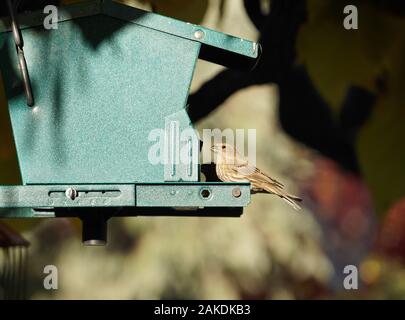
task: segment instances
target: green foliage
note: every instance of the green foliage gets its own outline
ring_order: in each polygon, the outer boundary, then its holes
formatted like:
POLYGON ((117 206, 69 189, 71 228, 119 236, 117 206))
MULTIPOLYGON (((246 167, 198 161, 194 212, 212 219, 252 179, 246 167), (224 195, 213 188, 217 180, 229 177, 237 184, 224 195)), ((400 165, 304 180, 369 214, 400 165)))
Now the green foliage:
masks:
POLYGON ((403 167, 405 160, 405 149, 402 142, 405 137, 405 126, 403 126, 405 93, 403 86, 405 79, 405 65, 403 61, 405 54, 405 36, 402 31, 405 27, 405 19, 383 11, 365 1, 350 1, 359 7, 359 30, 345 30, 342 24, 344 16, 343 11, 346 2, 311 0, 308 1, 310 17, 308 22, 302 29, 299 36, 298 47, 300 60, 305 64, 314 83, 323 97, 332 107, 337 116, 348 88, 352 85, 357 85, 378 94, 378 102, 371 117, 360 131, 357 143, 357 152, 362 172, 372 193, 376 209, 380 214, 384 213, 405 194, 405 171, 403 167), (386 88, 381 92, 376 88, 377 77, 386 80, 386 88))

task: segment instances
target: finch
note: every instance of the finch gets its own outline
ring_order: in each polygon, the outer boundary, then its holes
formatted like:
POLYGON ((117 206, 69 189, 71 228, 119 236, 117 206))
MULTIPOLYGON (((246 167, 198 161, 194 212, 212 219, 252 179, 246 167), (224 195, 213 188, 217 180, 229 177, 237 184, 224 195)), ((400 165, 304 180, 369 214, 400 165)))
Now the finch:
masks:
POLYGON ((288 194, 284 189, 284 185, 261 171, 261 170, 250 164, 246 158, 239 154, 237 150, 232 145, 221 143, 219 143, 212 146, 211 149, 216 155, 216 173, 219 179, 224 182, 251 182, 251 189, 252 193, 265 193, 277 195, 289 204, 296 210, 300 210, 302 208, 297 204, 303 200, 301 198, 288 194))

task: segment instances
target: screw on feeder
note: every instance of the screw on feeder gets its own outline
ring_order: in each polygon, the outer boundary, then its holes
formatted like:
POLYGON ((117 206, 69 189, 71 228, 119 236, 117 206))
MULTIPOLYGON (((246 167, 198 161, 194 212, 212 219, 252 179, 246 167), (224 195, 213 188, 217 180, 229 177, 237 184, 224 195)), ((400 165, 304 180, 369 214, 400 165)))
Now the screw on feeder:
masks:
POLYGON ((204 31, 200 30, 198 30, 194 33, 194 37, 199 40, 203 39, 205 35, 204 31))
POLYGON ((72 188, 68 188, 65 192, 66 197, 72 200, 74 200, 78 197, 78 193, 76 189, 72 188))
POLYGON ((233 197, 238 198, 240 197, 242 193, 240 188, 234 188, 232 191, 232 193, 233 197))

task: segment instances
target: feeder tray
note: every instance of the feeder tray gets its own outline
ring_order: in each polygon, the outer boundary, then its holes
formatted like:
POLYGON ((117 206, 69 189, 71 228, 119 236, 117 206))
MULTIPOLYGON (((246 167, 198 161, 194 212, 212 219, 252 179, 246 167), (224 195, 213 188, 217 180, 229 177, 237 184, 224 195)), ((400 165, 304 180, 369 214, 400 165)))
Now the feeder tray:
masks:
POLYGON ((0 186, 0 218, 79 217, 84 221, 84 239, 87 244, 103 244, 106 240, 106 223, 109 217, 146 215, 199 216, 239 216, 250 201, 250 184, 244 183, 200 182, 200 144, 186 111, 186 105, 197 59, 201 58, 221 65, 248 69, 255 65, 259 56, 260 46, 256 43, 233 37, 198 26, 130 7, 111 1, 89 1, 84 3, 59 8, 57 30, 44 30, 43 22, 46 15, 41 11, 17 15, 11 7, 10 18, 0 19, 0 66, 3 77, 23 185, 19 186, 0 186), (149 153, 155 142, 151 132, 157 129, 163 130, 167 162, 155 164, 148 160, 149 153), (178 162, 175 150, 186 150, 186 161, 178 162), (190 135, 185 140, 178 137, 187 129, 190 135))

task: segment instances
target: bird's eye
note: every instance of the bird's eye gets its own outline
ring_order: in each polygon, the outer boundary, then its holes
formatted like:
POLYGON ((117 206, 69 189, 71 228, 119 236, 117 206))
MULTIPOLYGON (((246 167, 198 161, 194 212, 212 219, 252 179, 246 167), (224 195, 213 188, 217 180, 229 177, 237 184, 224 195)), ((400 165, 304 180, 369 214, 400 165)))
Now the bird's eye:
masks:
POLYGON ((222 146, 222 149, 226 149, 226 146, 222 146))

